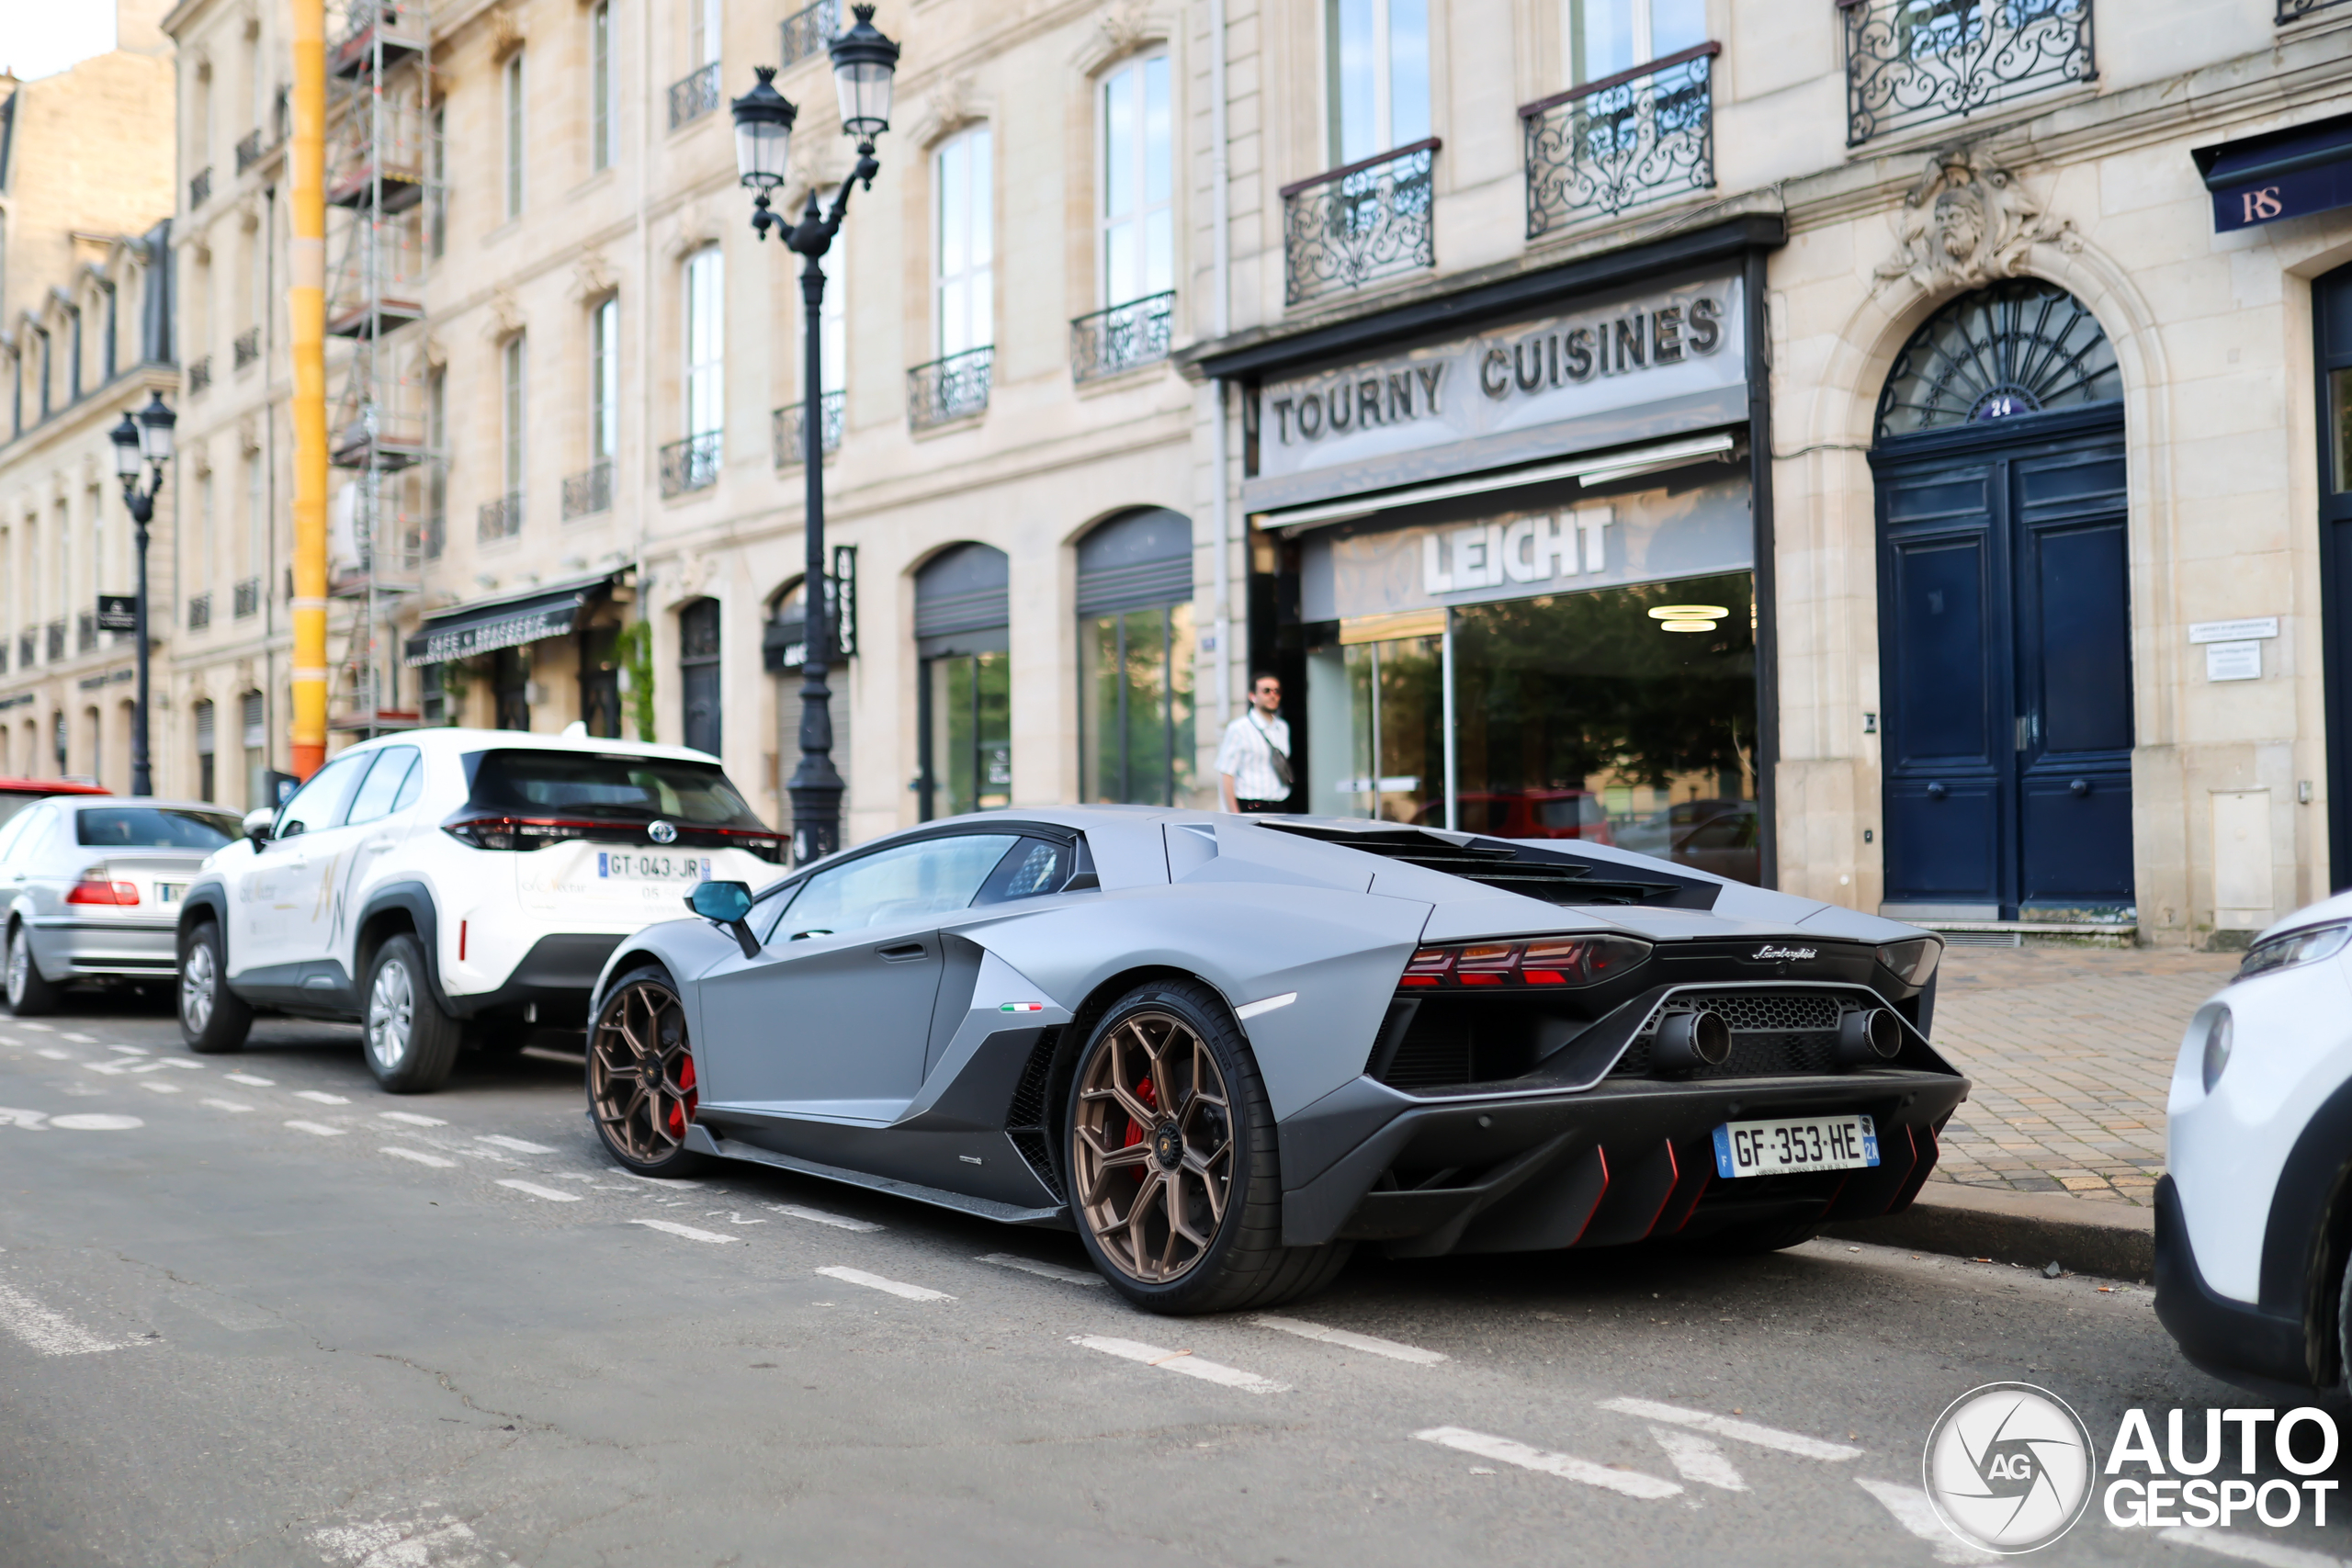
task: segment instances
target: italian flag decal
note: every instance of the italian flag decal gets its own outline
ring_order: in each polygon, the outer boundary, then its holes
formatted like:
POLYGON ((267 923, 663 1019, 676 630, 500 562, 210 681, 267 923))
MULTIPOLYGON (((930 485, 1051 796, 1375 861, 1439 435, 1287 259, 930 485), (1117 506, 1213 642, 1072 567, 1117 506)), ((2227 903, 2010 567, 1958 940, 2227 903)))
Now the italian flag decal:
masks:
POLYGON ((1043 1010, 1043 1003, 1033 1002, 1016 1002, 1001 1004, 999 1010, 1009 1013, 1037 1012, 1043 1010))

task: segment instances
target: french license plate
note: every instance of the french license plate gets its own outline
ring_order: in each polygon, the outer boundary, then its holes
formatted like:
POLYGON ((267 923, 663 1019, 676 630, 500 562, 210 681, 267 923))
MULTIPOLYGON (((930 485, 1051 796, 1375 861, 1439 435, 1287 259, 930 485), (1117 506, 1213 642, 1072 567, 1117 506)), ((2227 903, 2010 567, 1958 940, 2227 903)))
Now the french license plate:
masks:
POLYGON ((170 905, 180 901, 186 890, 187 885, 175 883, 156 883, 153 888, 157 905, 170 905))
POLYGON ((643 882, 694 883, 710 879, 713 862, 707 857, 608 852, 597 852, 597 875, 600 879, 643 882))
POLYGON ((1880 1156, 1872 1117, 1859 1114, 1837 1117, 1731 1122, 1717 1126, 1713 1134, 1718 1176, 1728 1179, 1802 1171, 1850 1169, 1878 1167, 1880 1156))

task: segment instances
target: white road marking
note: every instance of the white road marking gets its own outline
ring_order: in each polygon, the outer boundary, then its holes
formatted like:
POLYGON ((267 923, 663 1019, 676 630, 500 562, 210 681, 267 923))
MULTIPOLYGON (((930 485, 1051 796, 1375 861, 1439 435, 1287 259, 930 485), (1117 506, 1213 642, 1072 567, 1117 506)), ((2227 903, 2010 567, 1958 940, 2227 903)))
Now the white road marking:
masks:
POLYGON ((46 1120, 46 1113, 36 1111, 20 1110, 0 1107, 0 1125, 11 1124, 31 1130, 40 1130, 41 1122, 46 1120))
POLYGON ((53 1048, 41 1048, 36 1054, 43 1058, 57 1061, 70 1061, 74 1060, 69 1053, 53 1048))
POLYGON ((77 1131, 113 1131, 132 1130, 143 1127, 144 1122, 139 1117, 122 1114, 92 1112, 53 1116, 49 1122, 50 1127, 77 1131))
MULTIPOLYGON (((129 1065, 116 1062, 84 1062, 79 1064, 85 1069, 111 1076, 119 1076, 130 1071, 129 1065)), ((71 1060, 64 1052, 44 1052, 40 1055, 61 1060, 71 1060)))
POLYGON ((560 1202, 582 1201, 578 1194, 563 1191, 520 1179, 506 1179, 496 1181, 496 1185, 520 1191, 543 1200, 560 1202))
POLYGON ((700 1189, 704 1184, 698 1181, 650 1177, 616 1167, 607 1168, 609 1173, 623 1176, 630 1179, 681 1190, 692 1190, 700 1189))
POLYGON ((246 1103, 223 1098, 213 1097, 201 1100, 199 1103, 209 1107, 233 1112, 243 1112, 249 1111, 254 1108, 246 1103))
POLYGON ((1654 1425, 1650 1431, 1682 1478, 1728 1491, 1740 1492, 1751 1490, 1718 1445, 1690 1432, 1654 1425))
POLYGON ((1860 1457, 1861 1450, 1713 1414, 1640 1399, 1622 1398, 1600 1402, 1600 1408, 1649 1420, 1677 1425, 1807 1458, 1832 1462, 1849 1461, 1860 1457))
POLYGON ((397 1111, 386 1111, 378 1112, 379 1118, 409 1125, 422 1127, 440 1127, 447 1124, 445 1121, 420 1114, 397 1111))
POLYGON ((2170 1544, 2198 1547, 2219 1555, 2262 1564, 2268 1568, 2345 1568, 2346 1559, 2290 1546, 2239 1532, 2178 1526, 2163 1529, 2156 1538, 2170 1544))
POLYGON ((415 1163, 435 1168, 455 1168, 457 1162, 438 1156, 400 1146, 385 1145, 379 1150, 382 1154, 409 1160, 415 1163))
POLYGON ((639 1218, 629 1222, 689 1239, 711 1243, 729 1244, 739 1242, 742 1238, 736 1238, 664 1220, 639 1218))
POLYGON ((275 1080, 243 1072, 231 1072, 224 1075, 227 1080, 252 1087, 275 1087, 275 1080))
POLYGON ((760 1218, 745 1219, 737 1212, 729 1211, 729 1215, 730 1224, 738 1225, 750 1225, 769 1223, 766 1219, 760 1218))
POLYGON ((290 1119, 283 1123, 286 1127, 322 1136, 331 1136, 345 1135, 345 1130, 305 1119, 290 1119))
POLYGON ((18 1020, 12 1024, 15 1028, 35 1032, 51 1032, 51 1026, 37 1022, 18 1020))
POLYGON ((1856 1483, 1883 1505, 1903 1529, 1934 1547, 1938 1562, 1958 1565, 1993 1563, 2004 1561, 1999 1555, 1973 1548, 1954 1535, 1938 1516, 1928 1495, 1920 1489, 1889 1482, 1857 1476, 1856 1483))
POLYGON ((204 1068, 201 1064, 180 1057, 164 1057, 133 1067, 134 1072, 142 1073, 162 1068, 170 1068, 202 1072, 204 1068))
POLYGON ((817 1274, 915 1301, 952 1301, 957 1299, 950 1294, 892 1280, 852 1268, 831 1266, 816 1269, 817 1274))
POLYGON ((311 1536, 312 1542, 348 1568, 477 1568, 485 1562, 477 1535, 455 1516, 444 1515, 437 1519, 380 1520, 319 1529, 311 1536))
POLYGON ((1260 1314, 1252 1320, 1260 1325, 1304 1337, 1415 1364, 1433 1365, 1449 1359, 1444 1354, 1375 1337, 1275 1314, 1260 1314))
POLYGON ((6 1285, 0 1283, 0 1325, 35 1349, 48 1355, 58 1356, 100 1352, 121 1347, 96 1337, 70 1320, 6 1285))
POLYGON ((111 1051, 133 1056, 143 1056, 151 1054, 146 1048, 119 1044, 110 1044, 105 1047, 111 1051))
POLYGON ((1092 1336, 1071 1337, 1072 1344, 1257 1394, 1289 1392, 1291 1386, 1194 1356, 1189 1349, 1170 1350, 1118 1337, 1092 1336))
POLYGON ((1292 1004, 1297 999, 1298 993, 1295 991, 1246 1004, 1235 1009, 1236 1019, 1245 1021, 1292 1004))
POLYGON ((1440 1427, 1413 1433, 1416 1438, 1526 1469, 1611 1490, 1643 1500, 1658 1500, 1683 1493, 1680 1484, 1631 1470, 1621 1470, 1563 1454, 1539 1450, 1515 1440, 1453 1427, 1440 1427))
POLYGON ((72 1043, 96 1043, 96 1038, 80 1032, 65 1032, 61 1033, 61 1038, 72 1043))
POLYGON ((320 1090, 306 1089, 294 1091, 294 1096, 326 1105, 345 1105, 350 1103, 348 1098, 320 1090))
POLYGON ((1010 1254, 993 1253, 980 1256, 975 1260, 1023 1271, 1071 1285, 1096 1288, 1104 1286, 1106 1282, 1100 1275, 1010 1254))
POLYGON ((853 1232, 872 1233, 883 1231, 885 1227, 880 1224, 840 1215, 797 1204, 785 1203, 766 1205, 774 1212, 807 1221, 853 1232))
POLYGON ((178 1084, 160 1080, 149 1080, 141 1083, 139 1087, 150 1091, 164 1094, 175 1094, 181 1091, 178 1084))
POLYGON ((480 1134, 475 1141, 520 1153, 538 1155, 549 1155, 559 1152, 552 1147, 500 1134, 480 1134))

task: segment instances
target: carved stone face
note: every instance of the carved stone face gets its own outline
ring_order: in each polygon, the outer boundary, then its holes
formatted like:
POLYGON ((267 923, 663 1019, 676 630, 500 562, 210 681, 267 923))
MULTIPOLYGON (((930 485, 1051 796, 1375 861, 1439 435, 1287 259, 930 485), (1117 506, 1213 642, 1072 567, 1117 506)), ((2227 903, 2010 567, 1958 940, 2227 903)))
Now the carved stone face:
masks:
POLYGON ((1944 254, 1952 261, 1963 261, 1973 254, 1981 243, 1985 224, 1983 199, 1973 185, 1950 186, 1937 197, 1933 211, 1934 224, 1944 254))

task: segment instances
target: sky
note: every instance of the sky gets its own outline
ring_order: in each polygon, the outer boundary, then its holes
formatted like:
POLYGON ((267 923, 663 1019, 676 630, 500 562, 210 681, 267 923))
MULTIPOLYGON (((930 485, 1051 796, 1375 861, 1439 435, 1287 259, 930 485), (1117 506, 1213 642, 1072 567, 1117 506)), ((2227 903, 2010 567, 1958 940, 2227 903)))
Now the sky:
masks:
POLYGON ((115 0, 0 0, 0 64, 23 79, 50 75, 115 47, 115 0))

